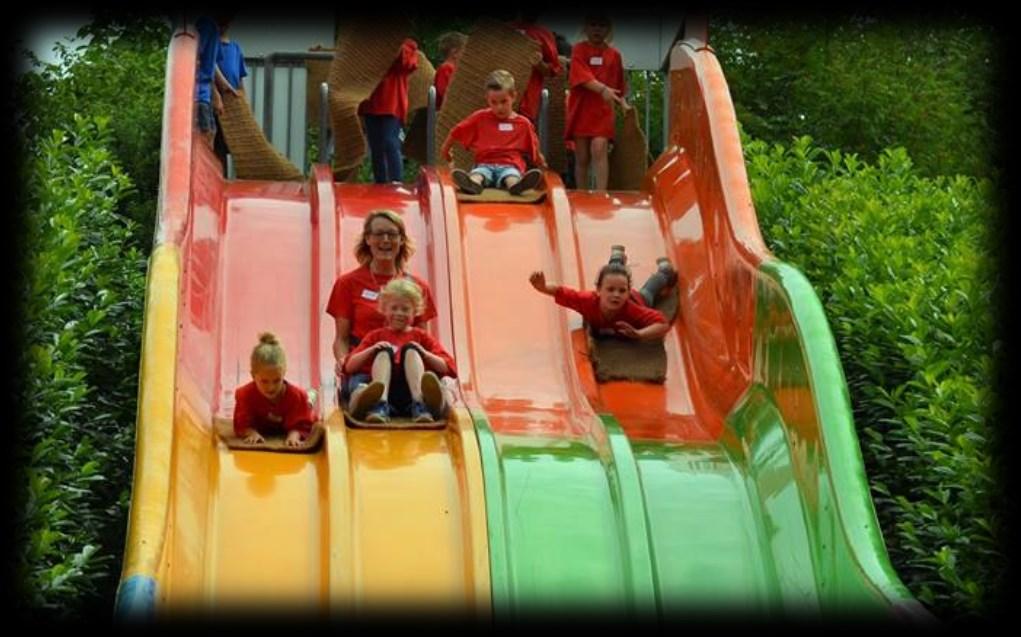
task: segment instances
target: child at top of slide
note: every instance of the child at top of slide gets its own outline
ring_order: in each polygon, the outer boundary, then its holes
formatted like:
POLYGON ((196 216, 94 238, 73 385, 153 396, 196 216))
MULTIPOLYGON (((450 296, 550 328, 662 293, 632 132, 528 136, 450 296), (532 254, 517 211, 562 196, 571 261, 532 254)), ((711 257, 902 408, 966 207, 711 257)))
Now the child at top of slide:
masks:
POLYGON ((623 97, 626 87, 621 53, 608 43, 612 33, 612 27, 607 17, 595 14, 585 20, 584 32, 587 39, 574 45, 569 66, 568 83, 570 87, 565 126, 565 139, 574 142, 576 188, 583 189, 589 188, 589 170, 593 170, 596 190, 606 190, 608 182, 610 142, 615 138, 614 102, 626 109, 630 107, 623 97))
POLYGON ((369 97, 359 105, 358 113, 363 117, 371 158, 374 180, 377 184, 399 182, 403 179, 403 158, 400 137, 403 123, 407 115, 409 101, 408 94, 409 76, 418 68, 418 47, 416 42, 410 38, 404 40, 389 70, 369 97))
POLYGON ((475 165, 469 173, 455 168, 451 176, 461 190, 470 194, 480 194, 485 187, 503 188, 516 195, 537 186, 542 180, 542 171, 536 168, 526 169, 526 162, 545 168, 545 161, 540 152, 538 140, 531 120, 513 111, 513 102, 517 95, 513 76, 507 70, 495 70, 488 76, 485 87, 488 108, 477 110, 452 128, 441 149, 441 156, 453 163, 452 147, 456 141, 473 153, 475 165))
POLYGON ((437 111, 442 107, 442 103, 457 63, 467 43, 467 36, 462 33, 453 31, 442 34, 438 39, 440 53, 444 56, 444 62, 437 68, 434 80, 434 84, 436 88, 436 107, 437 111))

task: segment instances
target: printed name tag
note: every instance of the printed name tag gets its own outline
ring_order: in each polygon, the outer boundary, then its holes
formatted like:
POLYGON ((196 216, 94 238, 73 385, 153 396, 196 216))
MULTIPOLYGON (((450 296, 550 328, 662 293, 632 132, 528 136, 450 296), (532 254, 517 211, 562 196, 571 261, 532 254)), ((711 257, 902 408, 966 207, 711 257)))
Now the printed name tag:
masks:
POLYGON ((599 66, 603 65, 603 59, 600 55, 595 57, 591 57, 590 60, 590 65, 597 66, 599 66))
POLYGON ((361 294, 362 298, 372 301, 378 300, 379 292, 375 291, 365 288, 361 294))
POLYGON ((509 132, 514 130, 513 124, 509 123, 499 123, 498 128, 500 131, 509 132))

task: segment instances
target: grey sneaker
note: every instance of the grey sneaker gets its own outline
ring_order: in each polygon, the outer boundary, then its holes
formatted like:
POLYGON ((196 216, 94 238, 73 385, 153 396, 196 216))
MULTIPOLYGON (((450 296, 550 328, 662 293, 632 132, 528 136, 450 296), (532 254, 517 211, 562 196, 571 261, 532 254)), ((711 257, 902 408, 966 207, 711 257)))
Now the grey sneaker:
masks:
POLYGON ((423 402, 435 419, 442 419, 444 408, 444 399, 441 382, 436 374, 432 371, 428 371, 423 374, 421 382, 421 386, 423 402))
POLYGON ((608 263, 618 263, 625 266, 627 262, 627 256, 625 253, 625 246, 621 245, 611 245, 611 255, 608 263))
POLYGON ((512 186, 508 188, 508 192, 513 195, 519 195, 528 190, 533 189, 541 183, 542 179, 542 171, 538 169, 531 169, 526 171, 519 181, 512 186))
POLYGON ((379 401, 368 413, 364 419, 366 422, 377 423, 388 423, 390 420, 390 407, 388 402, 384 401, 379 401))
POLYGON ((676 284, 678 275, 676 270, 667 257, 661 257, 657 259, 657 269, 667 277, 667 287, 671 287, 676 284))
POLYGON ((480 194, 484 189, 482 185, 472 180, 470 176, 466 171, 459 169, 454 169, 452 172, 452 178, 456 185, 464 192, 475 195, 480 194))
POLYGON ((362 420, 369 408, 379 402, 385 389, 385 384, 377 380, 371 383, 363 386, 356 389, 352 394, 349 407, 352 417, 357 420, 362 420))

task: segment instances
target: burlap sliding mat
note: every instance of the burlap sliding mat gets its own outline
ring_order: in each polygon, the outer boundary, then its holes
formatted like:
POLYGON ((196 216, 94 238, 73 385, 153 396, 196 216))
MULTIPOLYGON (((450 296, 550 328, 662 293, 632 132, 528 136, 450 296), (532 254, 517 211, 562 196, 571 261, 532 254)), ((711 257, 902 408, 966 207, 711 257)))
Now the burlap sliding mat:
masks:
POLYGON ((395 429, 419 430, 430 429, 442 429, 446 427, 447 419, 437 421, 425 422, 414 422, 410 418, 402 417, 391 417, 390 421, 385 423, 367 422, 363 420, 358 420, 353 417, 350 412, 345 409, 344 414, 348 426, 355 428, 392 430, 395 429))
POLYGON ((609 158, 609 177, 608 190, 640 190, 648 165, 648 145, 638 120, 637 109, 632 108, 624 112, 622 125, 618 131, 612 152, 609 158))
MULTIPOLYGON (((613 336, 608 337, 594 336, 589 332, 589 349, 597 382, 619 380, 658 383, 664 382, 666 375, 666 354, 663 340, 639 341, 613 336)), ((656 303, 655 308, 664 314, 670 323, 675 318, 678 307, 678 291, 674 289, 656 303)))
POLYGON ((495 188, 486 188, 480 193, 475 195, 457 191, 457 201, 470 202, 513 203, 534 203, 542 201, 546 195, 546 191, 533 189, 526 190, 519 195, 512 195, 507 190, 495 188))
MULTIPOLYGON (((538 43, 507 25, 489 18, 479 20, 470 33, 467 43, 453 74, 438 115, 436 136, 438 153, 450 130, 473 112, 487 106, 485 100, 485 82, 491 72, 498 69, 506 70, 514 76, 519 100, 527 85, 531 72, 530 57, 541 50, 538 43)), ((455 167, 468 170, 472 165, 471 153, 463 149, 459 143, 454 145, 455 167)))
POLYGON ((425 55, 420 51, 418 56, 419 66, 409 79, 409 105, 407 121, 410 125, 406 133, 403 148, 404 155, 414 159, 423 164, 426 163, 426 147, 428 92, 433 83, 435 75, 435 69, 425 55))
POLYGON ((561 73, 555 76, 544 78, 544 86, 549 92, 548 120, 547 131, 547 145, 546 160, 549 168, 559 173, 566 172, 566 153, 564 143, 564 137, 566 110, 565 101, 566 73, 568 58, 561 56, 560 60, 562 69, 561 73))
POLYGON ((407 18, 396 17, 371 23, 361 20, 345 21, 340 33, 329 75, 329 99, 334 139, 334 173, 337 180, 342 181, 356 174, 367 152, 367 143, 357 111, 360 104, 370 96, 396 59, 403 41, 411 31, 407 18))
POLYGON ((227 146, 233 158, 236 177, 240 179, 266 180, 275 181, 304 180, 304 174, 269 143, 255 117, 243 92, 239 97, 225 92, 223 96, 224 112, 220 121, 227 146))
MULTIPOLYGON (((305 61, 306 69, 306 102, 307 124, 318 128, 320 119, 320 84, 328 81, 331 60, 314 60, 310 59, 305 61)), ((317 48, 310 48, 309 52, 326 52, 333 53, 335 49, 317 48)))
POLYGON ((232 421, 226 419, 216 418, 214 424, 217 434, 229 448, 239 450, 252 450, 287 453, 310 453, 316 451, 319 447, 325 431, 323 425, 318 422, 314 424, 310 434, 298 447, 286 446, 285 441, 286 437, 282 435, 264 436, 264 442, 255 444, 247 443, 234 435, 232 421))
POLYGON ((410 121, 415 110, 428 107, 428 92, 433 83, 436 72, 432 64, 423 52, 418 51, 418 68, 409 76, 408 91, 408 97, 409 103, 406 123, 410 121))

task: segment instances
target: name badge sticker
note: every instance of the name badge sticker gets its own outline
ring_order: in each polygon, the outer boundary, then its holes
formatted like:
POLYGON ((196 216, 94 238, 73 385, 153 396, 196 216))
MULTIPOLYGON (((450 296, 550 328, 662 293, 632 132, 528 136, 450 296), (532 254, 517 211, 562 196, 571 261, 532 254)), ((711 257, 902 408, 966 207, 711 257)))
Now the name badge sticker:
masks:
POLYGON ((498 124, 498 130, 505 132, 510 132, 514 130, 513 124, 504 122, 498 124))
POLYGON ((595 56, 590 58, 590 65, 595 66, 602 66, 603 64, 603 57, 599 56, 595 56))
POLYGON ((377 300, 379 296, 379 292, 366 288, 361 292, 361 297, 368 300, 373 301, 377 300))

